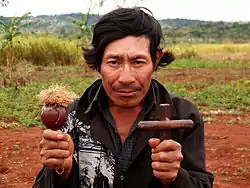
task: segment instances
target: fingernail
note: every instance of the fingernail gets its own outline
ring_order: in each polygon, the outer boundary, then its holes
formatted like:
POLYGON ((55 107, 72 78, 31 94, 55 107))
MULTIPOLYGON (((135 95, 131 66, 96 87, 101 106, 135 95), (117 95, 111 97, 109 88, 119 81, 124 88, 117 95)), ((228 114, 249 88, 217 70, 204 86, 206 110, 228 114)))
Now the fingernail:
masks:
POLYGON ((63 139, 64 135, 63 137, 63 134, 58 134, 57 137, 59 139, 63 139))
POLYGON ((150 138, 155 142, 159 140, 156 138, 150 138))

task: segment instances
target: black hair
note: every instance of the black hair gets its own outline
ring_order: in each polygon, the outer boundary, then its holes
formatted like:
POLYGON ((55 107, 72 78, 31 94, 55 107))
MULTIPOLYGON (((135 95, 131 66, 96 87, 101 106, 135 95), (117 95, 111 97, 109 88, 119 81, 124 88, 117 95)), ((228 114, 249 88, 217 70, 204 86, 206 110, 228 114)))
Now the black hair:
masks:
MULTIPOLYGON (((102 60, 103 53, 105 48, 109 43, 127 36, 140 36, 145 35, 150 41, 150 52, 152 61, 156 69, 156 51, 161 50, 160 45, 161 41, 164 40, 160 24, 153 16, 152 12, 146 8, 142 7, 137 7, 135 8, 119 8, 112 11, 101 17, 95 25, 93 29, 93 37, 92 41, 91 46, 87 48, 83 48, 83 55, 86 62, 92 69, 100 71, 100 67, 102 60), (150 14, 146 13, 147 10, 150 14)), ((165 66, 169 64, 174 60, 174 55, 170 52, 165 52, 162 58, 157 66, 165 66)))

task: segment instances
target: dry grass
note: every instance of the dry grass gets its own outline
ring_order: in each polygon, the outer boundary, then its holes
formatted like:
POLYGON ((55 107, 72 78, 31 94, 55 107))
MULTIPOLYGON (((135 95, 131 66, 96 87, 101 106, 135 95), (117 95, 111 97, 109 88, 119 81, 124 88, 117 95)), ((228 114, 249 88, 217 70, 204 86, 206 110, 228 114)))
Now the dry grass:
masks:
POLYGON ((69 91, 66 87, 67 86, 53 85, 55 86, 51 86, 47 89, 41 91, 39 95, 40 101, 42 105, 50 105, 50 104, 62 106, 67 107, 68 104, 78 97, 75 93, 69 91))
POLYGON ((250 60, 250 43, 245 43, 247 44, 179 44, 174 46, 166 47, 168 48, 173 51, 173 52, 177 58, 183 59, 198 58, 208 60, 223 60, 242 61, 246 61, 250 60))

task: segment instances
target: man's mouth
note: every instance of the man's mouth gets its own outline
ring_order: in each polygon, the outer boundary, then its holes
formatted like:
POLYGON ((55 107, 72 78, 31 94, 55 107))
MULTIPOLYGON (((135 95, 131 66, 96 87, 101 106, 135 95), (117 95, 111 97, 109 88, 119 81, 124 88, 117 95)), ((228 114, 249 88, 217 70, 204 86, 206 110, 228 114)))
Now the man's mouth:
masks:
POLYGON ((135 95, 137 91, 136 90, 126 89, 118 89, 120 90, 116 90, 116 91, 119 96, 126 97, 131 97, 135 95))

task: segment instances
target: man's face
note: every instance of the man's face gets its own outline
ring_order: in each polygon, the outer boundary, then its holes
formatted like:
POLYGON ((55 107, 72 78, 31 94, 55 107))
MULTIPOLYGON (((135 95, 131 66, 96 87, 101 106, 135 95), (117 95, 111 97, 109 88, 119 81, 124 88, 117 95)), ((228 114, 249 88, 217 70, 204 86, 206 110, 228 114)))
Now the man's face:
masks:
POLYGON ((100 73, 102 77, 103 83, 104 88, 110 100, 111 105, 113 105, 124 108, 128 108, 135 107, 141 104, 142 101, 148 91, 150 86, 151 78, 154 69, 149 50, 150 43, 149 39, 143 36, 139 37, 131 36, 126 37, 112 42, 108 44, 104 51, 103 57, 100 70, 100 73))

